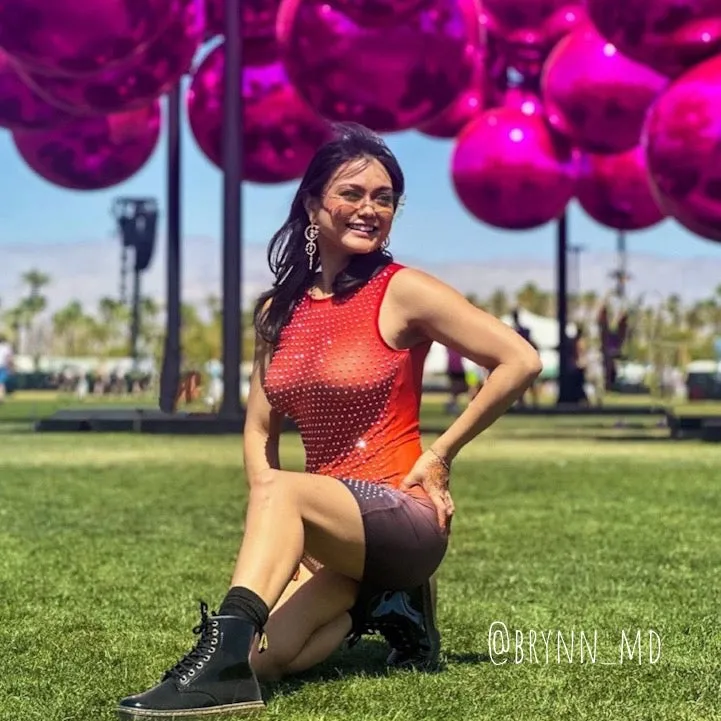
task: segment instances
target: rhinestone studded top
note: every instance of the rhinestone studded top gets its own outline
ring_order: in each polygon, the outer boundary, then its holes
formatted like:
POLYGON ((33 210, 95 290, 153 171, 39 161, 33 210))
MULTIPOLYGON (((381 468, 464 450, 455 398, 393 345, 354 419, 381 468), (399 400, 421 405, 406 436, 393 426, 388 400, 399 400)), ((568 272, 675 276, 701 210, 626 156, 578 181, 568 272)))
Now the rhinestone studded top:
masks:
POLYGON ((419 423, 422 372, 430 341, 406 350, 392 349, 379 334, 378 321, 380 306, 390 279, 402 266, 393 262, 348 297, 317 300, 307 295, 297 306, 289 322, 283 330, 264 379, 264 388, 269 401, 276 410, 292 419, 299 429, 306 455, 306 471, 344 478, 398 485, 408 473, 421 452, 419 423))

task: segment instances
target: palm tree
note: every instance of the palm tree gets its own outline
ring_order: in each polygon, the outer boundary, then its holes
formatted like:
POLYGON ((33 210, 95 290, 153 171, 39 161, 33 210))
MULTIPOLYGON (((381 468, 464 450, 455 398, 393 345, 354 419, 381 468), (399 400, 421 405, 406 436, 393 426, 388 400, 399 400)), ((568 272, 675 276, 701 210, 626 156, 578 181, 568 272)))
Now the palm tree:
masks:
POLYGON ((120 301, 110 297, 102 297, 98 303, 97 316, 93 318, 89 332, 97 352, 106 356, 124 356, 128 353, 127 342, 130 314, 126 305, 120 301))
POLYGON ((24 273, 21 276, 23 282, 29 287, 29 295, 32 297, 38 296, 41 290, 45 287, 50 284, 51 280, 50 276, 36 269, 32 269, 24 273))
POLYGON ((490 314, 500 318, 507 315, 510 310, 510 302, 507 294, 505 290, 499 288, 493 292, 487 302, 490 314))
POLYGON ((52 315, 53 337, 60 342, 63 354, 73 356, 79 355, 82 351, 86 350, 81 344, 87 335, 88 325, 88 319, 83 310, 81 303, 77 301, 73 301, 52 315))
POLYGON ((545 316, 550 315, 552 308, 552 301, 551 296, 548 292, 542 291, 534 282, 528 282, 517 292, 516 299, 518 305, 535 314, 545 316))
POLYGON ((671 294, 666 300, 666 309, 669 314, 670 318, 672 324, 677 327, 681 324, 682 316, 682 302, 680 296, 677 294, 671 294))
MULTIPOLYGON (((47 298, 39 292, 50 283, 50 276, 36 269, 32 269, 22 274, 21 279, 24 284, 28 286, 28 295, 20 300, 16 309, 15 318, 18 322, 17 335, 22 335, 22 346, 26 345, 30 339, 30 333, 37 316, 41 314, 47 306, 47 298)), ((36 364, 38 360, 37 355, 39 348, 31 348, 29 349, 36 357, 36 364)))
POLYGON ((151 355, 157 358, 162 352, 162 342, 163 334, 159 324, 159 319, 161 307, 156 300, 148 296, 143 296, 140 301, 140 342, 147 355, 151 355))

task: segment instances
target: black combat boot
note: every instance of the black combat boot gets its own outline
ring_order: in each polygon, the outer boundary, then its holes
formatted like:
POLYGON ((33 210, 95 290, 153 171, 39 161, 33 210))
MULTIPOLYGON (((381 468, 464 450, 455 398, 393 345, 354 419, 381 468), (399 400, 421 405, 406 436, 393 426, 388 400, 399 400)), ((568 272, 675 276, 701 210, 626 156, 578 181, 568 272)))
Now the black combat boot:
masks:
POLYGON ((388 643, 392 650, 387 660, 388 665, 395 668, 412 668, 422 670, 433 670, 438 666, 440 653, 440 635, 436 627, 434 609, 430 585, 427 580, 424 584, 410 591, 386 592, 375 598, 368 610, 367 623, 370 628, 380 633, 388 643))
MULTIPOLYGON (((181 719, 196 716, 209 717, 217 714, 238 713, 264 708, 260 687, 249 662, 249 656, 257 631, 253 624, 239 617, 208 615, 206 604, 201 602, 201 624, 192 630, 200 636, 194 648, 174 667, 165 673, 160 683, 146 692, 122 699, 119 704, 118 715, 125 721, 147 721, 151 719, 181 719)), ((265 637, 263 633, 260 648, 264 651, 265 637)))

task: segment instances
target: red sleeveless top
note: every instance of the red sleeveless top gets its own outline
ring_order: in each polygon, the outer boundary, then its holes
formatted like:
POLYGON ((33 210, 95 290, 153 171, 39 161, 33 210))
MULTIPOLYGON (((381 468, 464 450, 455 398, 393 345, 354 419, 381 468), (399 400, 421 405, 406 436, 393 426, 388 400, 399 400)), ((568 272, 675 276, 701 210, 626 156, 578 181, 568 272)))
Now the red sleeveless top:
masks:
MULTIPOLYGON (((403 350, 392 349, 381 337, 378 325, 379 310, 390 279, 402 266, 393 262, 348 297, 317 300, 306 295, 299 303, 281 334, 264 379, 265 394, 274 409, 292 419, 298 427, 306 454, 306 472, 398 486, 422 452, 419 425, 423 367, 431 341, 403 350)), ((419 486, 410 490, 414 496, 428 498, 419 486)))

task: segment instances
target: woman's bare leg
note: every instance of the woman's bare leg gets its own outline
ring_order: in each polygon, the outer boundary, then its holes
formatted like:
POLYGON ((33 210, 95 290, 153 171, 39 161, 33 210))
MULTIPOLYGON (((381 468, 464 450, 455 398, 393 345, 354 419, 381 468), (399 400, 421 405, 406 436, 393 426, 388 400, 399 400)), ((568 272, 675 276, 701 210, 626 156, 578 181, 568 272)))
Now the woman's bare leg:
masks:
POLYGON ((334 478, 310 474, 268 470, 263 473, 251 488, 246 518, 245 532, 230 585, 248 588, 256 594, 271 608, 275 606, 297 569, 304 549, 328 568, 352 579, 361 580, 365 561, 365 535, 361 514, 356 499, 347 487, 334 478))
POLYGON ((270 613, 274 613, 292 597, 301 587, 313 577, 313 574, 305 565, 301 564, 296 577, 295 575, 287 585, 280 598, 270 613))
POLYGON ((251 487, 245 531, 232 580, 232 588, 215 617, 203 612, 200 637, 194 648, 179 661, 153 689, 121 699, 118 712, 129 721, 218 714, 262 708, 264 704, 256 674, 271 676, 284 673, 298 659, 305 664, 330 653, 331 627, 317 636, 311 648, 305 648, 317 631, 347 613, 354 605, 365 562, 365 533, 358 503, 349 489, 337 479, 324 476, 268 470, 251 487), (305 550, 324 567, 296 589, 290 586, 305 550), (264 654, 254 651, 260 629, 273 639, 261 644, 264 654), (276 608, 272 623, 267 610, 276 608), (282 623, 281 634, 271 628, 282 623), (286 600, 278 607, 278 602, 285 594, 286 600))
MULTIPOLYGON (((275 680, 283 676, 308 669, 324 660, 339 648, 351 627, 349 611, 355 602, 358 590, 358 583, 327 568, 323 568, 315 574, 305 577, 282 604, 276 605, 265 627, 269 647, 263 653, 254 648, 251 655, 251 664, 258 677, 265 680, 275 680)), ((300 582, 291 582, 290 587, 300 582)))

